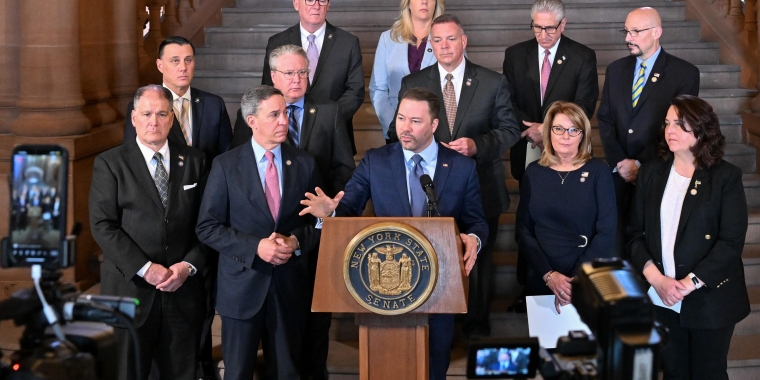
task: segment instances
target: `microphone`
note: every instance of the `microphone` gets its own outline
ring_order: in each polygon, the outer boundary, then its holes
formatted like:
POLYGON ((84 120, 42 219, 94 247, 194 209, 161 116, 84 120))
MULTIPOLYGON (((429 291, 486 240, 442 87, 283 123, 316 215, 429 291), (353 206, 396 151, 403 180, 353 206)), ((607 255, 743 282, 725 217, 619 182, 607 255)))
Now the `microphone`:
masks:
POLYGON ((423 174, 420 178, 420 183, 427 196, 428 200, 428 216, 432 216, 432 210, 435 210, 436 215, 440 216, 437 205, 437 200, 432 179, 428 174, 423 174))

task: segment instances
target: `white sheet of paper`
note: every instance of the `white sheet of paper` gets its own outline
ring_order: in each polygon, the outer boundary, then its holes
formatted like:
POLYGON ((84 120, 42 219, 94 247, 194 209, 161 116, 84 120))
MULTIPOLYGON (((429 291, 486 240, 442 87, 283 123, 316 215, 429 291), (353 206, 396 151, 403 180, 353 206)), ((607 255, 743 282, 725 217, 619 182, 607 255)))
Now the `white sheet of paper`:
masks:
POLYGON ((648 291, 648 295, 653 303, 654 305, 672 310, 680 314, 680 312, 682 301, 678 302, 672 306, 666 306, 661 299, 654 288, 650 286, 648 291))
POLYGON ((527 312, 529 327, 529 333, 531 337, 538 337, 540 346, 547 348, 556 348, 556 344, 559 337, 568 335, 568 331, 578 330, 582 330, 591 335, 591 332, 586 324, 582 322, 578 313, 572 304, 561 307, 561 314, 557 314, 554 304, 555 295, 547 295, 543 296, 530 296, 526 297, 527 312))
POLYGON ((534 161, 538 160, 541 156, 542 151, 537 145, 535 148, 531 148, 532 143, 528 142, 527 145, 526 154, 525 167, 527 168, 528 165, 534 161))

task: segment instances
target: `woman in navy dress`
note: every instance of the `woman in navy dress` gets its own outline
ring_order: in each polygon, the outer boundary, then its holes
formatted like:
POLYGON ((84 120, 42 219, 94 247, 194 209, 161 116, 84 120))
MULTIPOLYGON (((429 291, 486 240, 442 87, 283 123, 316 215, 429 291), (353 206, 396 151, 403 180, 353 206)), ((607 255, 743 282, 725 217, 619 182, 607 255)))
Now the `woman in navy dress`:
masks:
POLYGON ((552 104, 548 110, 542 128, 545 145, 540 159, 527 167, 521 185, 516 225, 516 238, 520 252, 524 253, 529 266, 525 289, 526 295, 555 295, 555 307, 560 313, 560 307, 572 303, 571 282, 581 264, 597 258, 610 257, 614 243, 617 217, 614 188, 610 168, 603 161, 592 158, 591 149, 590 123, 582 108, 573 103, 559 101, 552 104))

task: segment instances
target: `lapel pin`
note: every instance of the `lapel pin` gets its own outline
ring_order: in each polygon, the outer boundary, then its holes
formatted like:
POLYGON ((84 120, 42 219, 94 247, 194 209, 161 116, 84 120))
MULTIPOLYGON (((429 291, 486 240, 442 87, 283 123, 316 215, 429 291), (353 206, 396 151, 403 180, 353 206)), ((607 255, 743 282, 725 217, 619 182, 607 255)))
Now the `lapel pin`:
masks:
POLYGON ((200 101, 199 97, 198 99, 197 97, 195 100, 195 103, 199 103, 200 101))
POLYGON ((582 172, 581 176, 584 177, 588 177, 589 173, 590 172, 582 172))
POLYGON ((586 178, 585 177, 581 177, 580 180, 580 182, 585 182, 586 178))
POLYGON ((690 191, 691 195, 695 195, 697 194, 697 190, 695 189, 693 189, 690 191))
POLYGON ((658 77, 661 75, 658 73, 654 73, 654 77, 658 77))
POLYGON ((184 162, 183 161, 179 161, 178 164, 178 166, 182 167, 184 164, 184 162))
POLYGON ((328 37, 328 39, 332 39, 333 35, 331 34, 329 34, 328 37))
POLYGON ((286 165, 290 166, 292 162, 290 161, 292 160, 286 160, 286 165))
POLYGON ((428 48, 427 51, 428 52, 432 52, 432 48, 428 48))
POLYGON ((178 157, 180 160, 184 160, 184 156, 183 155, 179 155, 178 157))
POLYGON ((563 60, 562 59, 558 59, 557 62, 557 64, 561 65, 563 62, 563 60))
POLYGON ((700 184, 701 186, 701 181, 697 180, 696 182, 695 180, 695 190, 700 184))
POLYGON ((444 167, 448 167, 448 163, 443 163, 442 166, 444 167))
POLYGON ((310 113, 313 114, 314 114, 316 110, 314 109, 316 108, 310 108, 310 113))
POLYGON ((656 77, 654 77, 650 80, 654 83, 657 82, 658 78, 656 77))
POLYGON ((468 78, 466 82, 466 86, 471 86, 472 82, 472 79, 470 78, 468 78))

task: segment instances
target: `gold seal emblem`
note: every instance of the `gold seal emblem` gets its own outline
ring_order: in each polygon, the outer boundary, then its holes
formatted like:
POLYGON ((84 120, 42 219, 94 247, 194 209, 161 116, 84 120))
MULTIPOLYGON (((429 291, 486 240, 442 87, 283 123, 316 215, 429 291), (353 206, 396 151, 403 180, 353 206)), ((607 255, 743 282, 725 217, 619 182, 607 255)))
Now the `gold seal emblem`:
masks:
POLYGON ((414 310, 425 302, 434 289, 438 275, 437 256, 429 241, 415 228, 401 223, 388 222, 371 225, 360 232, 351 240, 344 254, 344 280, 351 296, 365 308, 375 313, 385 315, 398 315, 414 310))

